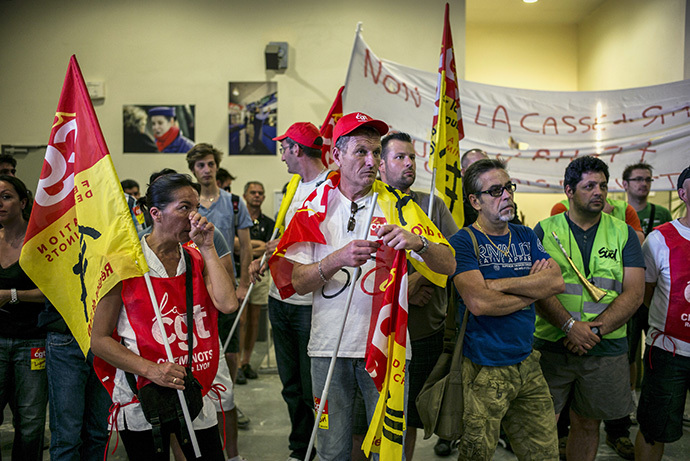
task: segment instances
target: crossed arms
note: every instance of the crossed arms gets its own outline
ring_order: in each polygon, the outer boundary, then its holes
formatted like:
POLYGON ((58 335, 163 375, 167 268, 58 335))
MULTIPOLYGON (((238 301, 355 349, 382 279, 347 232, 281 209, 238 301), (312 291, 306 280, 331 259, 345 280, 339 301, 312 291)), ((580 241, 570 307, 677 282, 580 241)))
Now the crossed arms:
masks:
POLYGON ((456 287, 465 304, 472 314, 477 315, 500 316, 507 315, 522 309, 540 299, 547 298, 564 291, 565 287, 560 268, 552 258, 534 261, 528 276, 486 280, 478 269, 468 271, 458 274, 453 280, 456 287))

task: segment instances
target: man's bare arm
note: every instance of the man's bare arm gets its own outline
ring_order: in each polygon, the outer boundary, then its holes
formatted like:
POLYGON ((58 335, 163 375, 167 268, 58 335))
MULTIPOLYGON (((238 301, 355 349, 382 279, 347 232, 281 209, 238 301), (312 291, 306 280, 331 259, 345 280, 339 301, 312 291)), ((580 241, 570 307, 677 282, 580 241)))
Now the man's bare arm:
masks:
POLYGON ((602 335, 612 332, 627 322, 627 321, 634 313, 638 307, 642 304, 645 284, 644 279, 644 268, 640 267, 624 267, 623 278, 623 287, 622 291, 616 299, 608 306, 604 312, 596 318, 603 323, 600 329, 602 335))
MULTIPOLYGON (((591 331, 591 327, 600 327, 602 323, 598 321, 591 322, 575 321, 567 335, 568 347, 572 352, 582 355, 586 353, 600 341, 599 337, 591 331)), ((571 317, 571 313, 566 310, 556 296, 550 296, 550 297, 536 301, 535 306, 537 314, 554 326, 561 329, 571 317)))

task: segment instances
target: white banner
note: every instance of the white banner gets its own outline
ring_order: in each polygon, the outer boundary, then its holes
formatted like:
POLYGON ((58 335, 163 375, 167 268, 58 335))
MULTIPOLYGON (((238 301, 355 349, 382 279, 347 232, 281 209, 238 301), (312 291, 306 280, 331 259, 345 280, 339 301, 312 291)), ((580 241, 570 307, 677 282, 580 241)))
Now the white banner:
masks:
MULTIPOLYGON (((561 192, 565 166, 574 158, 585 155, 597 155, 609 165, 611 179, 608 185, 611 191, 622 191, 622 172, 626 165, 645 161, 654 167, 652 190, 674 190, 678 176, 690 163, 690 80, 655 86, 613 91, 583 92, 551 92, 508 88, 458 80, 465 137, 460 143, 460 153, 473 148, 482 148, 492 157, 506 161, 512 178, 519 184, 518 190, 522 192, 561 192)), ((385 121, 395 130, 407 132, 415 139, 415 148, 418 154, 416 190, 430 190, 431 174, 428 168, 428 155, 437 78, 437 73, 422 71, 377 57, 358 34, 356 38, 343 95, 344 113, 360 111, 385 121)))

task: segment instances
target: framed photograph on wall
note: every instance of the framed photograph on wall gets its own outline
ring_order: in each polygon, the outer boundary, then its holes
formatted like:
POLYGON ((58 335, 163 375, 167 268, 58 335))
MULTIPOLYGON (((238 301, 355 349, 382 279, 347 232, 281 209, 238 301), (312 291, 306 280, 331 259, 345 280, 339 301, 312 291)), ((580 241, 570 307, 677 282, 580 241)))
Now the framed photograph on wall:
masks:
POLYGON ((276 142, 271 139, 277 136, 277 82, 229 82, 228 118, 229 122, 229 147, 228 151, 230 155, 276 155, 276 142))
POLYGON ((165 105, 123 105, 123 153, 187 153, 195 143, 195 105, 178 105, 169 104, 165 105))

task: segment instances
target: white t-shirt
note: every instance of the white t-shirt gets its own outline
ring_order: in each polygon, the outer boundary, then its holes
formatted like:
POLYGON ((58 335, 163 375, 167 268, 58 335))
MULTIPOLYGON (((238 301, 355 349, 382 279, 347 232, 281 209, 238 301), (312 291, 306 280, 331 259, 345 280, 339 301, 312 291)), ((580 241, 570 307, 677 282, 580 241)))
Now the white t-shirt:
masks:
MULTIPOLYGON (((296 190, 292 201, 286 213, 285 220, 285 227, 286 229, 295 213, 302 205, 304 201, 315 188, 325 180, 330 170, 326 169, 315 178, 308 182, 300 181, 296 190)), ((312 305, 312 294, 300 295, 296 293, 283 301, 291 304, 300 305, 312 305)), ((269 296, 281 301, 279 292, 272 279, 271 280, 269 291, 269 296)))
MULTIPOLYGON (((117 417, 117 430, 147 431, 153 429, 144 416, 140 403, 122 406, 117 417)), ((117 327, 118 333, 122 338, 123 344, 131 351, 139 355, 135 334, 128 319, 126 310, 123 305, 119 315, 117 327)), ((205 396, 203 409, 192 423, 195 430, 207 429, 217 424, 217 414, 209 393, 205 396)), ((112 398, 114 402, 119 402, 124 405, 132 400, 133 393, 126 379, 125 371, 117 368, 114 382, 114 386, 112 398)), ((144 255, 150 270, 151 277, 158 277, 163 278, 168 277, 165 267, 148 245, 143 235, 141 242, 144 255)), ((185 259, 181 256, 176 272, 176 277, 186 272, 185 259)), ((183 251, 181 245, 179 250, 183 251)))
MULTIPOLYGON (((663 330, 666 323, 666 316, 668 308, 668 302, 671 285, 670 276, 669 249, 660 231, 654 230, 646 238, 642 248, 646 266, 645 279, 647 283, 657 283, 654 292, 649 311, 649 322, 650 328, 646 340, 646 344, 655 346, 671 352, 690 357, 690 343, 664 335, 659 335, 663 330)), ((682 237, 690 243, 690 229, 682 225, 677 218, 672 223, 682 237)))
MULTIPOLYGON (((350 233, 346 228, 351 215, 351 202, 337 188, 329 193, 327 218, 319 225, 327 244, 301 243, 291 246, 286 253, 286 258, 302 264, 310 264, 319 261, 328 255, 343 247, 352 240, 361 239, 371 207, 375 206, 372 222, 367 239, 376 240, 375 229, 387 222, 379 205, 371 202, 374 195, 370 194, 355 202, 360 208, 355 215, 355 228, 350 233)), ((349 289, 356 269, 348 267, 340 270, 329 280, 327 284, 313 293, 312 323, 308 353, 310 357, 331 357, 336 345, 345 310, 349 289)), ((374 284, 376 262, 372 259, 361 266, 362 275, 356 282, 351 305, 339 350, 338 357, 353 358, 363 358, 365 355, 372 310, 372 295, 374 284)), ((409 346, 407 352, 408 358, 412 355, 409 346)))

